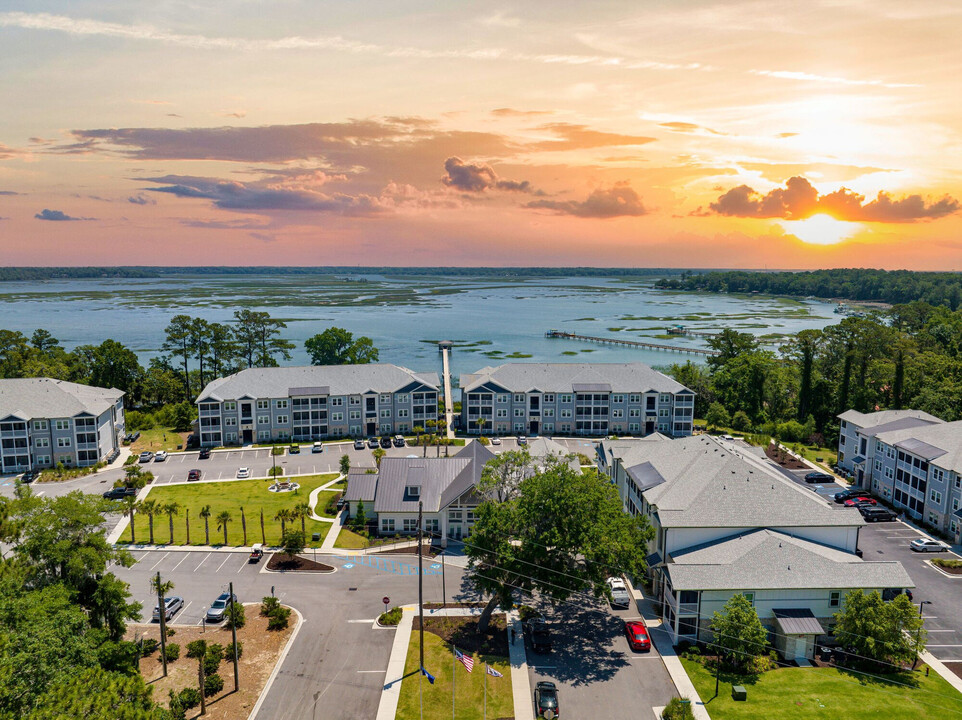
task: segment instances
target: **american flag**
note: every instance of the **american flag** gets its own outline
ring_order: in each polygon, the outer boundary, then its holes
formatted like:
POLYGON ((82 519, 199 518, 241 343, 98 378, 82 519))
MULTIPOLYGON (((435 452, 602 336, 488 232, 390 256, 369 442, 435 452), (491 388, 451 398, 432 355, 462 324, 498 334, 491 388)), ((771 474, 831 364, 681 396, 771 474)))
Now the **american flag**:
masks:
POLYGON ((503 674, 499 672, 490 666, 486 664, 486 670, 488 674, 494 677, 503 677, 503 674))
POLYGON ((473 671, 474 661, 472 656, 464 654, 459 650, 455 647, 455 658, 461 662, 469 673, 473 671))

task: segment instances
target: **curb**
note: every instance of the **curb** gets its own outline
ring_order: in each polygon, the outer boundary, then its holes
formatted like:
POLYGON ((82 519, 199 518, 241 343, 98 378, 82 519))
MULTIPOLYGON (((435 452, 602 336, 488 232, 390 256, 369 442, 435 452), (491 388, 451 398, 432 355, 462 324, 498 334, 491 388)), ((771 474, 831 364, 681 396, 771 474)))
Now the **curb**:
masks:
POLYGON ((258 698, 247 720, 254 720, 258 713, 265 699, 283 664, 290 649, 293 645, 299 632, 305 621, 301 613, 295 608, 291 606, 287 606, 295 613, 298 619, 298 623, 277 661, 272 672, 258 698))
POLYGON ((948 572, 939 567, 933 563, 931 559, 927 559, 923 562, 944 576, 948 578, 958 580, 962 580, 962 574, 956 574, 948 572))

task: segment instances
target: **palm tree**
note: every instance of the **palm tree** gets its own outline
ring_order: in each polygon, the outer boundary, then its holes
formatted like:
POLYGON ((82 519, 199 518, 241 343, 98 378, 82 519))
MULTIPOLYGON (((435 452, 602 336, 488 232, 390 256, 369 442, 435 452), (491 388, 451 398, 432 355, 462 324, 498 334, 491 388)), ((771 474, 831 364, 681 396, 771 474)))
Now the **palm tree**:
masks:
POLYGON ((300 518, 302 529, 302 533, 304 534, 306 540, 306 517, 311 516, 311 506, 305 501, 294 506, 292 511, 293 519, 300 518))
POLYGON ((266 537, 264 520, 264 516, 263 507, 260 510, 260 525, 262 533, 262 544, 266 545, 266 537))
POLYGON ((218 529, 223 529, 224 537, 224 545, 228 545, 228 536, 227 538, 228 524, 233 518, 228 510, 225 510, 216 516, 217 526, 218 529))
POLYGON ((147 515, 149 524, 149 541, 152 546, 154 544, 153 517, 162 511, 159 503, 155 500, 148 498, 138 503, 138 507, 139 511, 147 515))
POLYGON ((185 507, 185 515, 186 537, 186 545, 190 546, 190 528, 189 511, 189 507, 185 507))
POLYGON ((415 425, 413 430, 416 434, 416 445, 420 444, 420 436, 424 433, 425 429, 422 425, 415 425))
POLYGON ((484 426, 487 422, 485 418, 479 417, 476 423, 478 428, 479 436, 483 436, 483 430, 484 426))
POLYGON ((292 516, 291 510, 285 508, 281 508, 277 513, 274 518, 275 521, 280 521, 282 526, 281 535, 282 539, 286 528, 286 522, 293 519, 292 516))
POLYGON ((123 501, 124 510, 129 517, 129 521, 131 533, 131 544, 135 544, 135 533, 134 512, 138 505, 135 497, 125 497, 123 501))
POLYGON ((166 608, 165 597, 174 587, 173 581, 162 581, 159 572, 154 576, 150 578, 150 586, 158 595, 158 607, 160 612, 161 648, 161 659, 163 663, 163 671, 165 678, 167 675, 166 642, 167 638, 166 615, 166 608))
POLYGON ((210 504, 203 506, 198 515, 204 520, 205 528, 205 544, 209 546, 210 545, 209 534, 209 518, 212 517, 210 504))
POLYGON ((173 521, 173 517, 179 513, 180 505, 174 501, 163 505, 162 511, 168 516, 169 522, 169 533, 170 537, 169 544, 173 544, 174 534, 173 521))
POLYGON ((378 447, 372 451, 372 454, 376 464, 377 468, 379 468, 381 463, 382 458, 386 455, 386 451, 382 448, 378 447))
POLYGON ((242 526, 243 534, 243 545, 246 546, 247 544, 246 518, 243 506, 241 506, 240 509, 242 526))

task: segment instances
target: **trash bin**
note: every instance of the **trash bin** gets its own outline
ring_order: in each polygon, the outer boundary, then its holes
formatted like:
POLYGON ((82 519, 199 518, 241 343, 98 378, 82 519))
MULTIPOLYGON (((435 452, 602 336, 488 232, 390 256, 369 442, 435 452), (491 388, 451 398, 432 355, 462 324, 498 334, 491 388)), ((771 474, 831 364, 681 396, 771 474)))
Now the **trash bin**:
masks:
POLYGON ((823 662, 829 662, 832 657, 832 652, 831 648, 823 646, 819 646, 819 660, 823 662))
POLYGON ((312 541, 319 541, 320 539, 320 533, 316 532, 312 534, 312 541))

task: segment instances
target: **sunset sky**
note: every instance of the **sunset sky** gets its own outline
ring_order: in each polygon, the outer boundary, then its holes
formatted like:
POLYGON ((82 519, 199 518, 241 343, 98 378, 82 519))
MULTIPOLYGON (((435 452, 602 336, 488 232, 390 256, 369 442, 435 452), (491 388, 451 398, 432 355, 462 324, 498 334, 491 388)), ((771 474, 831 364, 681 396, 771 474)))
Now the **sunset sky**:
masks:
POLYGON ((523 3, 280 0, 2 1, 0 11, 0 249, 3 265, 556 265, 799 268, 848 266, 962 271, 962 3, 926 0, 598 1, 529 0, 523 3))

